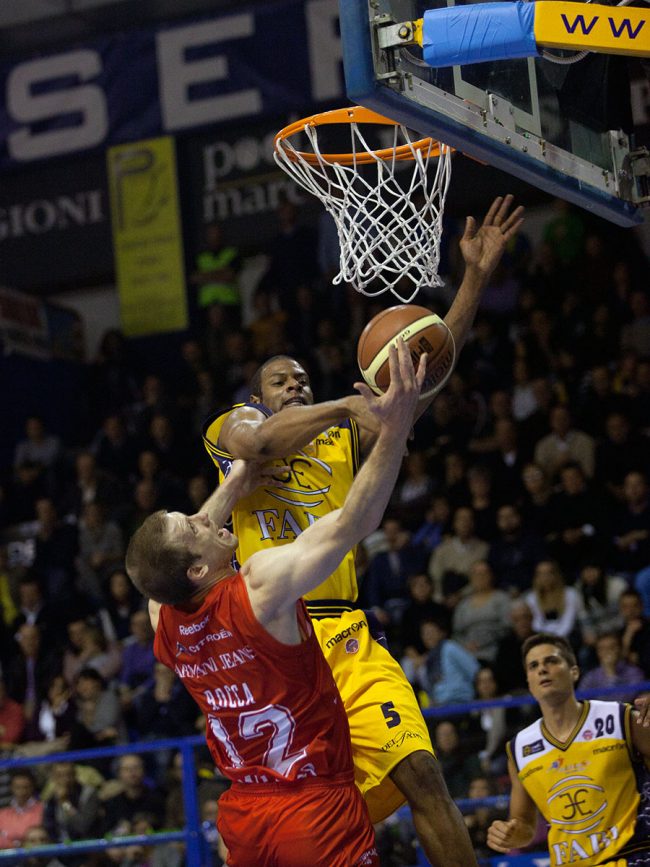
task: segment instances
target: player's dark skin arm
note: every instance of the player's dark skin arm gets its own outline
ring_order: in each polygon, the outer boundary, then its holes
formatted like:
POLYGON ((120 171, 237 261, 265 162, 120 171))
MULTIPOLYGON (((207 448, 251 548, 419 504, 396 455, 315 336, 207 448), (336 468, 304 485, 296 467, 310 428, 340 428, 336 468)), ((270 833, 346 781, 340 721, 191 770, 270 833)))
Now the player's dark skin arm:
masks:
POLYGON ((249 406, 235 409, 224 424, 219 437, 219 446, 238 458, 249 460, 269 460, 283 457, 305 447, 316 436, 330 426, 366 413, 364 398, 352 395, 341 399, 304 406, 288 407, 266 418, 261 411, 249 406))
MULTIPOLYGON (((453 335, 455 346, 455 365, 465 344, 477 312, 482 293, 503 255, 510 239, 516 235, 523 222, 524 207, 520 206, 511 211, 514 196, 508 195, 494 200, 480 227, 474 217, 467 217, 464 233, 460 242, 465 268, 463 279, 452 304, 443 320, 453 335)), ((416 410, 414 422, 422 415, 435 399, 434 395, 420 400, 416 410)))

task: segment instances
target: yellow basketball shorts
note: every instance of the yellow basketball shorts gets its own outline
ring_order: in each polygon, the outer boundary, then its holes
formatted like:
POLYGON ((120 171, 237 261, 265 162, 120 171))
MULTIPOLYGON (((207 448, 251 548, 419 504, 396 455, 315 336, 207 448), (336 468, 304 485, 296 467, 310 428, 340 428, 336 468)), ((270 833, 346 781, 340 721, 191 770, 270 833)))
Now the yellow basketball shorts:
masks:
POLYGON ((332 672, 344 704, 350 728, 356 783, 365 798, 373 824, 383 820, 404 803, 405 799, 388 775, 398 763, 413 752, 423 750, 434 754, 432 744, 414 692, 397 661, 371 635, 366 615, 359 609, 339 617, 312 621, 315 632, 332 672))

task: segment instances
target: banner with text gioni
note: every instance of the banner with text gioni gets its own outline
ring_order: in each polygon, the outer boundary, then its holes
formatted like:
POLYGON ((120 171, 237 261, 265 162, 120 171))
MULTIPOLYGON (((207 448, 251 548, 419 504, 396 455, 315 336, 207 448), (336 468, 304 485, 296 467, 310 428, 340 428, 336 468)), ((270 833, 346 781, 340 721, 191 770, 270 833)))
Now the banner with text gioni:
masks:
POLYGON ((133 337, 184 329, 188 323, 182 235, 179 207, 174 141, 170 136, 110 148, 108 152, 108 170, 116 276, 120 302, 122 326, 125 335, 133 337))

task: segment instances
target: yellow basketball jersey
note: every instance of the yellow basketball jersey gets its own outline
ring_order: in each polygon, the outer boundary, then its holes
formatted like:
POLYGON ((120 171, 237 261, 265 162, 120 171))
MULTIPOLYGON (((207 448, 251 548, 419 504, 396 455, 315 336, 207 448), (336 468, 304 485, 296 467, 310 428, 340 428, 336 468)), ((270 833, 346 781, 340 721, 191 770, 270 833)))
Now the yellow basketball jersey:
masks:
POLYGON ((649 784, 647 768, 635 755, 630 733, 631 707, 617 702, 585 701, 574 731, 565 743, 558 742, 546 729, 541 719, 522 731, 508 745, 508 752, 517 767, 518 777, 549 825, 548 840, 551 867, 566 865, 593 867, 611 862, 632 864, 635 853, 650 852, 648 817, 640 807, 642 788, 649 784))
MULTIPOLYGON (((272 462, 278 465, 289 465, 290 471, 282 476, 280 487, 261 487, 247 498, 240 500, 233 512, 233 531, 239 540, 237 558, 240 564, 257 551, 267 546, 275 546, 289 543, 319 518, 342 506, 359 466, 359 437, 357 423, 350 419, 338 425, 332 426, 318 436, 303 450, 272 462)), ((348 553, 336 571, 315 590, 308 594, 310 614, 339 614, 344 610, 351 610, 358 594, 353 551, 348 553)), ((220 482, 228 473, 234 456, 218 447, 218 438, 224 422, 233 410, 245 404, 239 404, 222 414, 207 420, 202 431, 205 447, 219 470, 220 482)), ((272 413, 261 404, 250 404, 268 416, 272 413)))

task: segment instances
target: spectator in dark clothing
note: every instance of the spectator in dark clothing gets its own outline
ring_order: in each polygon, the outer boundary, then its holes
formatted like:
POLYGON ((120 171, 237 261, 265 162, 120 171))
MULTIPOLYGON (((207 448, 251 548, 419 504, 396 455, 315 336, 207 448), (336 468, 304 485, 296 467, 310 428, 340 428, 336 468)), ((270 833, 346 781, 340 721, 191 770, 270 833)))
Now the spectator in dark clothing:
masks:
MULTIPOLYGON (((82 840, 96 835, 99 830, 100 804, 97 792, 93 786, 79 784, 75 777, 75 768, 73 762, 56 762, 52 768, 51 775, 54 788, 53 794, 45 803, 43 822, 53 840, 60 842, 71 840, 82 840)), ((81 863, 75 859, 74 864, 81 863)))
POLYGON ((632 431, 628 417, 618 411, 607 415, 605 423, 606 437, 597 445, 595 474, 598 484, 605 490, 620 501, 623 500, 623 483, 626 476, 633 471, 646 471, 648 466, 648 442, 637 436, 632 431))
POLYGON ((522 516, 527 526, 544 538, 550 531, 551 505, 553 494, 553 489, 548 478, 540 467, 534 463, 527 463, 522 473, 522 479, 524 490, 522 501, 522 516))
POLYGON ((500 419, 495 426, 496 449, 485 456, 485 463, 490 469, 494 480, 495 498, 500 501, 511 500, 520 496, 521 492, 521 477, 523 468, 531 456, 525 453, 518 440, 517 426, 513 420, 507 419, 500 419))
POLYGON ((480 465, 476 465, 469 468, 467 475, 467 482, 469 493, 469 498, 465 505, 469 506, 473 510, 475 523, 475 532, 479 538, 489 541, 495 535, 496 527, 496 506, 491 474, 488 468, 480 465))
POLYGON ((499 507, 497 514, 498 537, 491 543, 488 560, 497 578, 497 586, 520 594, 531 588, 534 569, 538 562, 546 558, 546 549, 542 537, 534 531, 524 529, 520 510, 513 503, 499 507))
POLYGON ((370 564, 364 593, 366 604, 373 609, 382 623, 387 624, 391 622, 398 624, 402 613, 407 604, 407 580, 410 575, 426 570, 427 558, 425 550, 412 546, 410 539, 410 534, 404 530, 400 520, 396 518, 388 518, 383 523, 382 528, 384 532, 388 549, 375 555, 370 564))
POLYGON ((148 517, 159 507, 159 496, 157 488, 151 481, 143 480, 136 483, 131 501, 124 504, 119 512, 118 521, 125 538, 130 538, 144 521, 148 517))
POLYGON ((48 647, 61 645, 59 622, 59 610, 45 600, 41 582, 33 572, 29 571, 20 578, 18 588, 18 612, 10 627, 10 631, 13 636, 23 624, 35 625, 39 627, 44 643, 48 647))
POLYGON ((413 544, 424 548, 429 555, 435 548, 442 542, 445 533, 448 532, 451 514, 451 507, 447 496, 436 496, 432 500, 425 514, 424 522, 419 526, 413 535, 412 540, 413 544))
POLYGON ((174 672, 157 662, 154 668, 153 683, 148 684, 144 690, 134 700, 137 730, 148 738, 175 738, 194 734, 194 724, 198 715, 197 707, 174 672))
POLYGON ((624 505, 616 512, 612 525, 613 557, 612 566, 632 575, 650 564, 650 490, 646 476, 642 472, 632 471, 625 476, 623 484, 624 505))
POLYGON ((57 605, 67 605, 75 596, 75 559, 78 549, 78 535, 75 527, 60 521, 53 501, 47 497, 36 501, 36 511, 39 523, 35 544, 35 555, 32 567, 33 572, 41 581, 45 589, 48 601, 57 605))
POLYGON ((499 686, 502 693, 508 693, 527 690, 526 674, 521 663, 521 648, 526 639, 533 635, 533 614, 530 608, 522 598, 513 602, 510 611, 510 627, 508 632, 499 640, 494 664, 494 668, 498 675, 499 686))
POLYGON ((630 663, 639 666, 643 671, 646 678, 650 678, 650 620, 644 617, 642 599, 637 591, 630 589, 622 593, 619 599, 619 610, 624 622, 622 637, 622 646, 624 658, 630 663))
POLYGON ((136 435, 141 439, 145 437, 152 419, 154 415, 160 413, 172 416, 174 408, 172 399, 168 396, 166 387, 161 377, 155 374, 147 374, 142 382, 141 399, 132 405, 129 413, 132 425, 136 435))
POLYGON ((138 610, 131 615, 130 626, 130 634, 123 644, 122 666, 119 678, 121 700, 123 708, 130 708, 139 695, 152 686, 155 663, 155 657, 153 651, 153 634, 148 612, 144 610, 138 610))
POLYGON ((112 476, 118 479, 128 479, 135 470, 137 451, 135 439, 129 434, 122 418, 119 414, 113 413, 104 419, 101 430, 96 434, 92 446, 92 451, 96 457, 97 465, 112 476))
POLYGON ((158 457, 161 469, 177 478, 183 478, 196 469, 198 461, 194 453, 180 434, 178 429, 174 427, 169 416, 158 413, 152 418, 145 444, 146 449, 154 452, 158 457))
POLYGON ((81 451, 75 459, 75 478, 66 487, 60 505, 60 512, 64 515, 72 514, 79 517, 85 505, 89 503, 98 503, 110 512, 120 501, 122 493, 121 486, 116 480, 103 470, 98 468, 95 456, 89 451, 81 451))
MULTIPOLYGON (((119 700, 113 690, 108 688, 104 679, 94 668, 84 668, 77 677, 75 695, 78 712, 77 719, 79 724, 78 735, 87 741, 86 747, 109 746, 121 740, 125 732, 119 700)), ((106 768, 106 760, 99 760, 95 763, 102 769, 106 768)))
POLYGON ((40 703, 45 699, 47 687, 53 675, 59 671, 61 663, 57 654, 53 653, 52 648, 43 646, 40 631, 37 626, 25 623, 19 629, 17 635, 18 651, 6 671, 7 692, 12 699, 22 704, 26 723, 24 735, 25 741, 37 738, 37 714, 40 703))
POLYGON ((164 819, 165 811, 164 797, 160 792, 148 786, 145 780, 145 768, 142 758, 136 754, 128 754, 120 757, 118 761, 117 777, 122 787, 122 792, 107 800, 104 805, 104 834, 115 832, 122 822, 130 821, 136 813, 145 812, 153 815, 155 829, 160 828, 164 819))
POLYGON ((549 427, 549 414, 555 398, 553 386, 549 378, 540 376, 532 380, 531 387, 537 407, 529 416, 518 424, 518 439, 521 444, 524 453, 533 455, 536 443, 547 434, 549 427))
POLYGON ((408 579, 408 588, 409 602, 403 613, 399 633, 404 654, 409 655, 412 649, 419 656, 425 653, 425 648, 421 638, 420 628, 423 621, 431 619, 447 618, 447 631, 451 630, 451 613, 442 605, 433 601, 432 597, 433 587, 430 577, 424 572, 411 575, 408 579))
POLYGON ((622 413, 626 414, 630 404, 629 398, 614 391, 610 370, 606 364, 600 364, 592 368, 589 374, 589 381, 584 393, 578 402, 577 417, 579 427, 592 436, 599 438, 605 434, 605 420, 613 413, 622 413))
POLYGON ((604 633, 597 638, 596 645, 596 651, 599 665, 582 675, 579 686, 581 690, 590 691, 597 693, 592 697, 610 700, 611 696, 607 694, 598 695, 598 690, 604 690, 616 686, 630 686, 630 690, 627 694, 623 693, 616 695, 616 701, 632 702, 637 695, 636 685, 644 681, 644 673, 639 667, 626 662, 623 658, 621 641, 620 636, 614 633, 604 633))
POLYGON ((142 601, 123 569, 117 569, 109 576, 107 588, 107 601, 106 608, 117 640, 122 641, 130 635, 131 616, 140 608, 142 601))
POLYGON ((414 451, 407 456, 404 463, 404 471, 403 476, 397 486, 392 499, 391 504, 399 513, 402 520, 409 529, 417 528, 426 505, 430 499, 434 488, 434 482, 427 468, 426 455, 422 452, 414 451))
POLYGON ((491 391, 495 388, 502 387, 506 380, 512 363, 512 348, 510 343, 499 333, 490 317, 481 313, 477 318, 473 330, 473 338, 468 343, 464 351, 464 367, 471 372, 471 380, 473 386, 483 391, 491 391))
POLYGON ((41 703, 38 710, 38 740, 49 742, 55 751, 82 748, 87 745, 86 740, 75 737, 77 724, 77 708, 69 687, 62 674, 56 674, 48 684, 46 697, 41 703))
POLYGON ((269 267, 260 284, 260 288, 270 291, 277 297, 281 309, 288 311, 294 306, 297 289, 302 284, 310 285, 318 277, 317 234, 312 228, 299 223, 296 205, 285 198, 279 205, 276 212, 279 230, 272 242, 269 249, 271 259, 269 267))
POLYGON ((98 356, 91 369, 91 385, 89 392, 94 404, 94 408, 101 418, 111 413, 118 412, 135 401, 137 397, 137 385, 138 375, 135 358, 129 354, 129 345, 121 332, 116 329, 108 329, 101 340, 98 356))
POLYGON ((26 437, 17 443, 14 455, 14 467, 18 467, 26 462, 37 465, 45 470, 54 466, 60 456, 61 450, 61 443, 58 437, 47 432, 43 419, 39 416, 33 415, 27 418, 25 424, 25 431, 26 437))
POLYGON ((566 573, 575 578, 582 562, 597 555, 603 547, 601 532, 605 524, 603 504, 593 488, 588 486, 584 471, 578 462, 568 462, 560 469, 560 491, 551 499, 550 532, 546 539, 553 558, 559 562, 566 573))
POLYGON ((17 524, 35 519, 36 512, 35 507, 38 499, 49 495, 50 487, 41 466, 33 461, 24 460, 15 470, 13 478, 8 486, 6 512, 6 524, 17 524))
MULTIPOLYGON (((490 860, 494 852, 487 845, 487 831, 492 822, 498 819, 506 820, 507 810, 493 807, 480 806, 475 808, 463 817, 470 836, 475 853, 481 862, 490 860)), ((493 778, 483 776, 473 778, 470 782, 467 792, 467 797, 475 800, 491 797, 496 794, 493 778)))
POLYGON ((443 721, 436 724, 434 740, 437 758, 450 794, 454 798, 466 797, 470 781, 482 773, 478 757, 468 753, 463 749, 456 726, 451 721, 443 721))
POLYGON ((145 449, 139 453, 137 461, 137 479, 151 482, 157 490, 160 507, 169 511, 180 510, 185 504, 185 495, 183 486, 177 478, 169 472, 162 469, 160 457, 155 450, 145 449))

